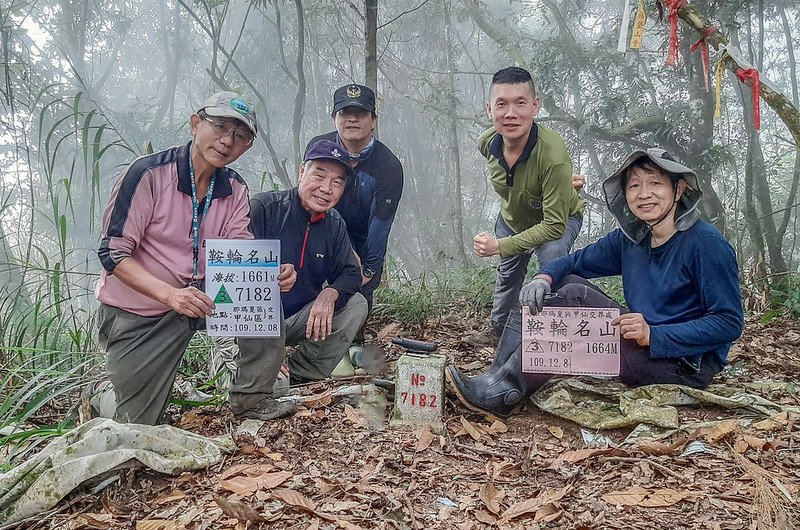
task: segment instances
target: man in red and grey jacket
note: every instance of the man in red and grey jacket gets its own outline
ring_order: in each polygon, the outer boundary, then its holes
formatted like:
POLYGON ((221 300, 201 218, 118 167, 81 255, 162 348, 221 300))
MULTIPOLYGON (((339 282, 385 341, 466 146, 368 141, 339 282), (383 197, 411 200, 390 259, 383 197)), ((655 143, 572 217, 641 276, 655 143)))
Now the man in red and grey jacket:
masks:
MULTIPOLYGON (((99 407, 102 416, 112 405, 114 419, 121 422, 156 424, 162 421, 181 360, 192 336, 215 305, 200 287, 206 270, 202 254, 206 239, 253 239, 248 229, 248 188, 240 175, 227 167, 251 147, 258 128, 253 107, 233 92, 220 92, 208 98, 190 120, 192 142, 137 159, 117 179, 103 217, 103 236, 98 254, 104 269, 95 292, 101 304, 98 314, 100 343, 107 351, 107 370, 113 389, 98 390, 89 403, 109 403, 104 395, 115 398, 111 406, 99 407)), ((238 367, 230 391, 230 407, 237 417, 267 420, 291 414, 293 405, 273 400, 272 387, 281 366, 284 347, 282 337, 262 339, 239 339, 238 367)), ((278 281, 282 292, 291 288, 296 278, 292 265, 281 265, 278 281)))
POLYGON ((299 185, 291 190, 259 193, 251 199, 250 228, 256 239, 279 239, 281 243, 281 261, 293 264, 297 272, 297 280, 293 288, 281 296, 286 326, 286 344, 297 346, 288 360, 290 382, 294 384, 327 378, 344 356, 367 316, 367 301, 358 291, 362 281, 361 271, 353 250, 344 220, 334 208, 348 183, 354 179, 349 153, 341 146, 329 140, 319 140, 308 148, 299 172, 299 185))

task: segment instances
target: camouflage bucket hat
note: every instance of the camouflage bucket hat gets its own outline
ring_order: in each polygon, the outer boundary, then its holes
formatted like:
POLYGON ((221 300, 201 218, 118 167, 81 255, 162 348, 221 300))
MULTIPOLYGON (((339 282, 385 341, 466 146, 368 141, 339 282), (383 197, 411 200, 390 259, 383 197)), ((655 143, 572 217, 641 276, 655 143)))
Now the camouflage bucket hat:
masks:
POLYGON ((623 178, 630 166, 639 160, 645 158, 664 171, 672 179, 683 179, 687 182, 687 186, 678 202, 675 217, 676 228, 681 231, 686 230, 692 226, 700 216, 698 205, 702 195, 697 176, 695 172, 686 166, 678 162, 666 151, 660 148, 650 148, 642 150, 637 150, 628 155, 618 169, 602 183, 607 206, 616 219, 620 227, 627 237, 636 243, 640 243, 649 231, 648 225, 636 217, 630 209, 625 198, 625 191, 622 187, 623 178))

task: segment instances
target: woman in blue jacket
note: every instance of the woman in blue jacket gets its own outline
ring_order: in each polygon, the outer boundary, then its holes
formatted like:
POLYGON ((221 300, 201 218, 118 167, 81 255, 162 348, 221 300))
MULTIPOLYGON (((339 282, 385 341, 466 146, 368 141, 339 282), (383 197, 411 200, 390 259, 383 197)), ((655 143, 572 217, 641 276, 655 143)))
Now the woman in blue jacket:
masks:
MULTIPOLYGON (((724 366, 731 343, 739 337, 743 328, 743 313, 738 280, 738 267, 733 249, 718 230, 701 220, 697 205, 702 195, 695 172, 676 161, 664 149, 635 150, 603 184, 607 204, 620 226, 593 244, 548 264, 521 290, 520 301, 535 315, 544 305, 567 307, 617 307, 622 314, 611 323, 619 329, 621 337, 620 380, 631 386, 672 383, 703 389, 724 366), (585 279, 621 275, 628 309, 621 307, 585 279)), ((447 377, 462 402, 473 410, 504 418, 548 380, 551 375, 523 373, 521 367, 521 320, 518 311, 507 325, 499 344, 496 359, 488 371, 476 377, 466 377, 453 367, 448 367, 447 377)))

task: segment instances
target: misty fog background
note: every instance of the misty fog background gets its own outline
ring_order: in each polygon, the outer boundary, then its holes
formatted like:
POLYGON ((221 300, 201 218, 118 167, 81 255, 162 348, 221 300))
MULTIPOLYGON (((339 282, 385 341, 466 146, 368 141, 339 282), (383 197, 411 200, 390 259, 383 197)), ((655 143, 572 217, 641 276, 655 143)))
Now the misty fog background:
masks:
MULTIPOLYGON (((489 122, 483 109, 492 73, 515 63, 532 71, 544 107, 538 121, 564 135, 577 172, 586 176, 587 215, 576 249, 608 232, 614 225, 603 204, 600 183, 628 151, 639 146, 658 144, 698 171, 705 192, 704 211, 736 247, 746 287, 797 270, 797 187, 800 158, 787 128, 762 101, 760 134, 753 133, 751 92, 727 71, 724 76, 721 120, 714 121, 714 66, 719 54, 711 52, 711 90, 706 92, 700 55, 688 49, 699 36, 679 21, 680 66, 665 66, 668 26, 650 1, 643 48, 622 53, 617 50, 623 6, 621 1, 455 0, 380 0, 377 17, 378 137, 395 152, 405 166, 405 188, 389 243, 390 281, 413 279, 425 271, 494 264, 471 254, 472 235, 493 228, 498 204, 474 142, 489 122)), ((333 90, 349 82, 365 83, 365 5, 363 0, 148 1, 4 0, 0 10, 2 78, 0 85, 0 285, 17 300, 43 304, 61 314, 66 304, 79 313, 86 309, 100 265, 96 256, 101 214, 116 174, 135 157, 189 141, 188 118, 205 97, 218 90, 238 91, 256 105, 262 131, 254 146, 234 165, 254 191, 292 186, 306 141, 333 128, 330 112, 333 90)), ((800 9, 792 2, 727 2, 702 0, 694 3, 794 105, 798 105, 795 49, 800 38, 800 9)))

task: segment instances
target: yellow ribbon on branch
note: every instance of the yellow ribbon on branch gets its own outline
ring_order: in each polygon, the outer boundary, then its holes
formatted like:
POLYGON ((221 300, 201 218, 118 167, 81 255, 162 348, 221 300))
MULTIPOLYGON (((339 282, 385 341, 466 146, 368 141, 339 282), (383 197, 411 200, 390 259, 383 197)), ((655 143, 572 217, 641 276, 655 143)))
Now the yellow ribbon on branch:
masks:
POLYGON ((646 14, 643 0, 638 0, 638 5, 633 28, 630 44, 630 48, 634 49, 638 49, 642 46, 643 37, 646 21, 646 14))

